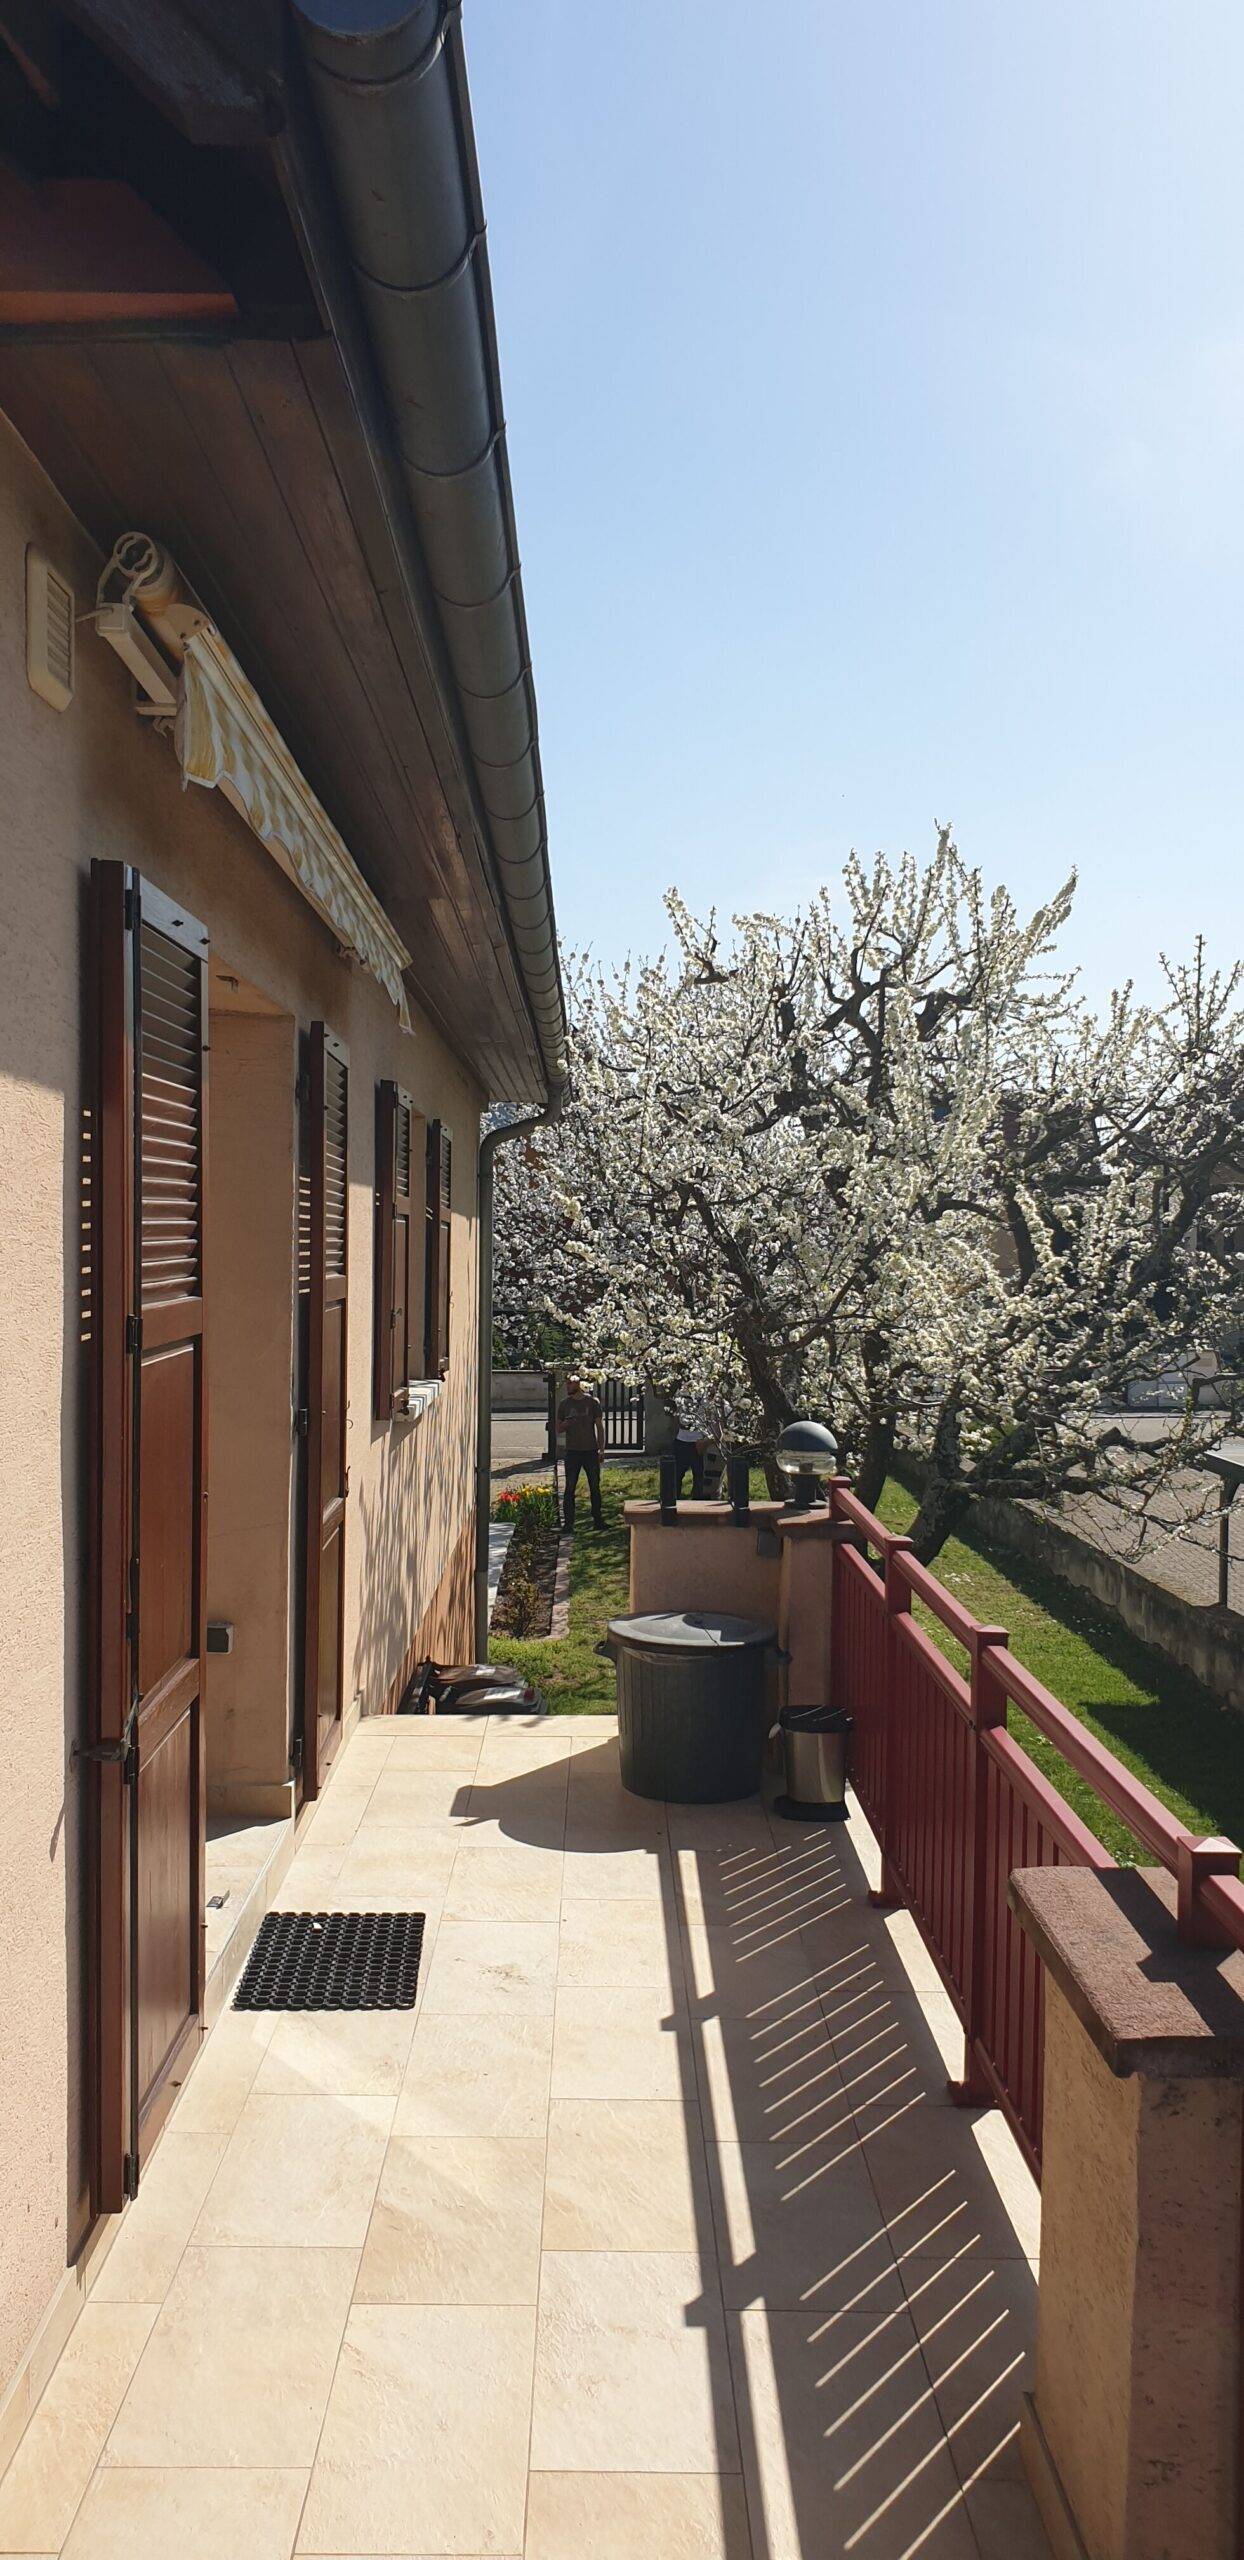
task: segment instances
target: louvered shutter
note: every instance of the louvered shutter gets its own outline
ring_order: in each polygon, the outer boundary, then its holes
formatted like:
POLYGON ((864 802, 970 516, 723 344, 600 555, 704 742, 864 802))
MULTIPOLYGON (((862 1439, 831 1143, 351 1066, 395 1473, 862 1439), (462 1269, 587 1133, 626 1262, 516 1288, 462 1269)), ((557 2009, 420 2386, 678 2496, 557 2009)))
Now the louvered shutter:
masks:
POLYGON ((426 1229, 427 1245, 425 1305, 425 1374, 430 1377, 445 1376, 449 1362, 452 1166, 452 1139, 444 1123, 434 1120, 428 1127, 426 1154, 426 1229))
POLYGON ((344 1045, 319 1022, 309 1034, 307 1094, 308 1256, 307 1444, 302 1726, 304 1792, 316 1795, 341 1732, 344 1659, 344 1547, 347 1491, 348 1203, 348 1060, 344 1045))
POLYGON ((415 1241, 416 1223, 413 1193, 416 1116, 410 1095, 389 1079, 377 1085, 375 1417, 385 1421, 402 1408, 407 1384, 415 1374, 414 1333, 416 1298, 415 1241))
POLYGON ((206 932, 185 910, 120 863, 93 864, 99 1047, 93 1160, 95 1397, 95 1716, 90 1750, 97 1833, 96 2131, 95 2207, 114 2211, 136 2188, 142 2159, 173 2096, 179 2056, 199 2034, 203 1996, 205 1405, 206 932))

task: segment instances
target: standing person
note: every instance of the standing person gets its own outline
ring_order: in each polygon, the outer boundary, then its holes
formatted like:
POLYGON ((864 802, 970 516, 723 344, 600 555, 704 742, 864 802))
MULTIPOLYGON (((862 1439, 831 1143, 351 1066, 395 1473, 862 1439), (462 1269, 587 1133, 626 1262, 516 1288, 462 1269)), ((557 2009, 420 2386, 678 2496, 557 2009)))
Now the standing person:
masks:
POLYGON ((579 1375, 573 1371, 567 1378, 566 1391, 557 1413, 557 1426, 564 1439, 565 1463, 564 1527, 567 1532, 573 1532, 575 1517, 575 1495, 580 1473, 586 1474, 594 1527, 603 1528, 600 1477, 604 1448, 603 1406, 598 1398, 587 1389, 579 1375))
POLYGON ((684 1420, 677 1427, 674 1446, 677 1464, 677 1493, 681 1495, 683 1482, 689 1469, 691 1476, 691 1497, 697 1500, 704 1498, 705 1470, 705 1454, 709 1444, 707 1435, 691 1422, 684 1420))

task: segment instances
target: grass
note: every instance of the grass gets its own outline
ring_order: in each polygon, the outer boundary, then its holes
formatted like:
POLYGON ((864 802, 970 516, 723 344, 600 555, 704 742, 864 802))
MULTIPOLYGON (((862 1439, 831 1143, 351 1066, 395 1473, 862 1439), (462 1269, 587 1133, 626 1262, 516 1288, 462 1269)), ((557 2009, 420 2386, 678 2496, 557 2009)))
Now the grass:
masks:
MULTIPOLYGON (((938 1577, 979 1620, 1008 1627, 1017 1657, 1192 1830, 1244 1839, 1244 1721, 1220 1706, 1190 1675, 1175 1668, 1092 1602, 1037 1565, 969 1536, 949 1540, 934 1567, 938 1577)), ((607 1469, 601 1479, 606 1528, 597 1534, 581 1517, 572 1548, 569 1634, 553 1642, 505 1640, 500 1648, 540 1689, 553 1713, 610 1713, 615 1703, 613 1664, 597 1651, 608 1619, 626 1611, 628 1591, 627 1537, 621 1511, 625 1501, 655 1495, 656 1475, 607 1469)), ((1130 1864, 1141 1854, 1131 1836, 1020 1713, 1011 1710, 1012 1735, 1115 1857, 1130 1864)), ((896 1531, 909 1526, 916 1504, 900 1483, 890 1482, 880 1506, 881 1518, 896 1531)), ((960 1648, 921 1610, 921 1619, 959 1669, 965 1666, 960 1648)))

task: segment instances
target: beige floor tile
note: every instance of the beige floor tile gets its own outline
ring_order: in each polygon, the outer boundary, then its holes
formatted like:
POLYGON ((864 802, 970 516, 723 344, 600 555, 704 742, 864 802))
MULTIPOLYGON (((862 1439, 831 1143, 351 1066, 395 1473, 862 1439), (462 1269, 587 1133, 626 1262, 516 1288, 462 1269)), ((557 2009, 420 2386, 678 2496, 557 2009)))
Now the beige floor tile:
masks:
POLYGON ((760 1798, 750 1797, 742 1800, 703 1804, 670 1804, 667 1809, 669 1838, 675 1849, 686 1846, 717 1857, 726 1871, 743 1871, 758 1858, 770 1854, 775 1843, 760 1798))
POLYGON ((631 1799, 590 1801, 571 1801, 568 1806, 565 1829, 565 1848, 576 1855, 612 1853, 644 1845, 657 1852, 667 1845, 664 1823, 658 1817, 662 1808, 644 1807, 631 1799))
POLYGON ((394 2097, 252 2094, 243 2109, 195 2229, 199 2246, 271 2245, 328 2248, 362 2248, 394 2109, 394 2097))
POLYGON ((315 1911, 339 1908, 338 1879, 346 1851, 344 1843, 322 1849, 310 1847, 297 1853, 281 1883, 273 1894, 270 1907, 276 1909, 315 1911))
POLYGON ((533 2470, 661 2472, 714 2472, 738 2469, 737 2440, 723 2324, 715 2289, 706 2296, 702 2260, 693 2253, 545 2253, 542 2269, 531 2456, 533 2470))
POLYGON ((433 2137, 389 2142, 353 2299, 360 2301, 535 2301, 540 2275, 540 2218, 545 2180, 545 2144, 514 2141, 433 2137))
POLYGON ((353 1839, 364 1816, 379 1773, 378 1769, 369 1773, 366 1785, 351 1787, 338 1795, 334 1789, 317 1805, 302 1837, 297 1854, 302 1855, 347 1845, 353 1839))
POLYGON ((706 2248, 712 2225, 698 2107, 676 2102, 557 2101, 552 2107, 549 2122, 544 2247, 554 2251, 694 2250, 706 2248))
POLYGON ((535 2472, 529 2484, 526 2560, 636 2560, 636 2555, 651 2555, 653 2560, 753 2560, 743 2484, 737 2476, 719 2475, 535 2472))
POLYGON ((857 2006, 850 2025, 834 2036, 834 2049, 849 2094, 864 2124, 870 2131, 904 2108, 919 2091, 928 2105, 952 2105, 949 2083, 962 2077, 964 2061, 964 2033, 952 2003, 945 1992, 927 1995, 895 1992, 888 1984, 857 2006))
POLYGON ((89 2302, 81 2313, 61 2357, 0 2484, 0 2553, 59 2552, 135 2371, 157 2315, 153 2305, 89 2302))
POLYGON ((665 1842, 657 1834, 648 1834, 621 1848, 596 1850, 580 1847, 567 1851, 564 1862, 563 1902, 604 1898, 645 1900, 673 1910, 672 1873, 665 1842))
POLYGON ((904 2267, 904 2281, 910 2312, 959 2476, 964 2483, 1024 2478, 1018 2435, 1021 2393, 1034 2387, 1037 2270, 1026 2260, 933 2262, 912 2259, 904 2267))
POLYGON ((816 1978, 797 1930, 759 1943, 737 1936, 731 1928, 690 1924, 682 1934, 689 1995, 712 2008, 763 2020, 804 2018, 810 2023, 820 2010, 816 1978))
POLYGON ((368 1806, 365 1825, 407 1829, 412 1833, 441 1827, 465 1811, 473 1780, 470 1774, 425 1770, 395 1763, 391 1758, 380 1774, 368 1806))
POLYGON ((192 2071, 178 2100, 174 2125, 177 2132, 231 2132, 251 2090, 276 2024, 276 2013, 226 2009, 204 2041, 192 2071))
POLYGON ((867 2162, 896 2255, 902 2265, 910 2258, 945 2261, 970 2256, 992 2263, 1007 2258, 1032 2258, 1039 2254, 1039 2199, 1037 2189, 997 2111, 976 2116, 917 2100, 864 2139, 867 2162))
POLYGON ((338 1908, 349 1908, 356 1893, 388 1893, 392 1907, 440 1913, 455 1862, 454 1841, 424 1832, 406 1832, 400 1825, 374 1824, 368 1818, 344 1853, 335 1885, 338 1908))
POLYGON ((356 2286, 356 2302, 378 2304, 534 2304, 538 2291, 544 2175, 544 2142, 538 2139, 394 2138, 386 2154, 356 2286))
POLYGON ((867 2553, 871 2560, 978 2560, 975 2540, 910 2323, 903 2314, 876 2321, 861 2318, 811 2319, 803 2314, 752 2310, 731 2321, 731 2340, 753 2539, 768 2560, 843 2560, 843 2555, 867 2553))
MULTIPOLYGON (((313 2459, 346 2320, 358 2254, 345 2249, 192 2247, 185 2254, 112 2430, 103 2459, 116 2467, 307 2467, 313 2459)), ((296 2158, 289 2163, 291 2181, 297 2174, 296 2158)))
POLYGON ((229 2137, 226 2132, 183 2130, 180 2112, 159 2143, 149 2167, 144 2168, 139 2194, 127 2208, 92 2292, 94 2300, 160 2303, 167 2291, 221 2161, 229 2137))
POLYGON ((576 1753, 570 1764, 568 1795, 568 1822, 571 1828, 595 1833, 615 1831, 625 1837, 667 1836, 667 1809, 663 1801, 635 1795, 622 1787, 616 1763, 604 1768, 596 1766, 595 1755, 576 1753))
POLYGON ((477 1721, 452 1716, 393 1719, 393 1734, 386 1765, 389 1770, 408 1768, 431 1773, 473 1774, 483 1747, 486 1728, 483 1720, 477 1721))
POLYGON ((831 2130, 813 2153, 801 2148, 791 2160, 783 2143, 709 2145, 708 2163, 725 2301, 728 2310, 757 2305, 771 2309, 847 2311, 875 2314, 903 2307, 902 2287, 853 2127, 831 2130))
POLYGON ((352 2310, 312 2475, 298 2546, 299 2552, 340 2554, 511 2553, 522 2549, 535 2315, 527 2307, 358 2307, 352 2310))
POLYGON ((706 2134, 717 2141, 782 2141, 789 2157, 797 2157, 803 2147, 814 2150, 830 2131, 842 2125, 851 2111, 819 2008, 788 2023, 757 2021, 730 2011, 707 2016, 696 2028, 694 2053, 706 2134))
POLYGON ((689 2021, 680 2001, 673 2009, 663 1993, 649 1989, 615 1990, 558 1990, 553 2048, 552 2093, 555 2099, 664 2100, 693 2097, 696 2091, 689 2021))
POLYGON ((520 1735, 488 1734, 479 1756, 478 1773, 481 1782, 490 1782, 495 1778, 520 1774, 529 1769, 556 1765, 569 1760, 575 1750, 574 1732, 564 1728, 564 1719, 549 1719, 539 1730, 520 1735))
POLYGON ((562 1851, 566 1837, 566 1804, 564 1787, 549 1788, 545 1771, 520 1779, 472 1788, 465 1815, 454 1822, 454 1835, 460 1845, 475 1848, 528 1846, 536 1850, 562 1851))
POLYGON ((415 2022, 414 2009, 287 2013, 278 2019, 254 2086, 256 2095, 293 2094, 392 2096, 400 2089, 408 2061, 415 2022))
POLYGON ((685 1919, 755 1931, 810 1921, 839 1906, 842 1890, 837 1866, 815 1857, 793 1858, 784 1855, 766 1836, 749 1847, 681 1844, 675 1848, 680 1907, 685 1919))
POLYGON ((427 1980, 425 2003, 428 2014, 482 2015, 508 2011, 531 2015, 551 2013, 554 2003, 558 1933, 555 1923, 496 1923, 446 1919, 440 1928, 427 1980))
POLYGON ((495 1848, 457 1856, 444 1905, 446 1918, 494 1921, 556 1921, 560 1914, 562 1885, 560 1852, 541 1861, 538 1854, 521 1847, 495 1848))
POLYGON ((981 2560, 1052 2560, 1051 2548, 1027 2482, 989 2480, 966 2492, 965 2508, 974 2530, 981 2560))
POLYGON ((393 2127, 393 2136, 542 2138, 547 2122, 553 2043, 553 2017, 501 2013, 488 2016, 422 2015, 417 2026, 393 2127))
POLYGON ((104 2467, 95 2474, 65 2548, 65 2560, 159 2560, 236 2560, 243 2551, 247 2560, 290 2560, 309 2474, 306 2469, 197 2469, 161 2468, 126 2470, 104 2467))
POLYGON ((662 1904, 634 1898, 601 1898, 570 1901, 563 1909, 560 1932, 558 1986, 615 1989, 652 1987, 669 1995, 675 1982, 682 1983, 682 1969, 677 1932, 662 1904))

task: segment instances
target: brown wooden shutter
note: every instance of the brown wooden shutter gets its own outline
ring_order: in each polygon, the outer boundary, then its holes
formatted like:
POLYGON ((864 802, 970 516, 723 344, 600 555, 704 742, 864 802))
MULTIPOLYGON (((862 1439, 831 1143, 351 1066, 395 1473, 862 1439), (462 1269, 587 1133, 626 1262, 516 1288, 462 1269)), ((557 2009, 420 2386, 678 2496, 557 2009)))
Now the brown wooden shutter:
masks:
POLYGON ((429 1377, 445 1376, 449 1363, 452 1139, 444 1123, 435 1120, 428 1125, 426 1153, 426 1201, 425 1374, 429 1377))
POLYGON ((414 1328, 417 1301, 416 1242, 417 1227, 413 1190, 417 1119, 410 1095, 389 1079, 377 1085, 375 1417, 384 1421, 403 1408, 406 1386, 416 1373, 414 1328))
POLYGON ((344 1662, 344 1549, 347 1489, 348 1209, 348 1060, 344 1046, 320 1023, 312 1024, 308 1043, 307 1124, 309 1296, 308 1300, 306 1513, 302 1723, 304 1793, 316 1796, 341 1733, 344 1662))
POLYGON ((98 1010, 97 1132, 93 1177, 96 1377, 94 1586, 97 1616, 93 1734, 88 1748, 97 1846, 95 2044, 97 2071, 96 2208, 114 2211, 136 2188, 142 2159, 175 2092, 179 2058, 200 2032, 204 1984, 205 1352, 204 1202, 206 1161, 207 935, 197 922, 123 864, 95 863, 93 881, 98 1010))

